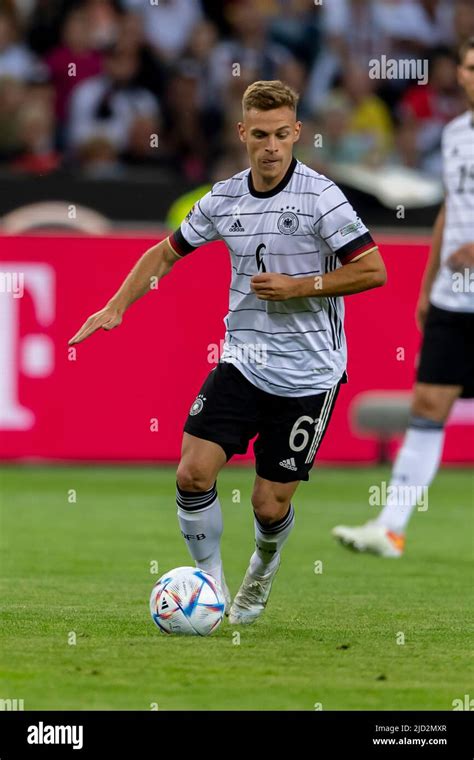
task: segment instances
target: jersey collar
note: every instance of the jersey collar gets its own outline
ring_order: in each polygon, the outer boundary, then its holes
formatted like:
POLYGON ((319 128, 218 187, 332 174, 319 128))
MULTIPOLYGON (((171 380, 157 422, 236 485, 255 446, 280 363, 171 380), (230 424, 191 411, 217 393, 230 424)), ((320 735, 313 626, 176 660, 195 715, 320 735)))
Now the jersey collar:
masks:
POLYGON ((280 181, 273 189, 266 191, 257 191, 254 186, 252 175, 250 169, 248 176, 248 187, 251 195, 257 198, 267 198, 275 196, 287 186, 292 176, 297 164, 297 160, 294 156, 287 171, 284 176, 280 181))

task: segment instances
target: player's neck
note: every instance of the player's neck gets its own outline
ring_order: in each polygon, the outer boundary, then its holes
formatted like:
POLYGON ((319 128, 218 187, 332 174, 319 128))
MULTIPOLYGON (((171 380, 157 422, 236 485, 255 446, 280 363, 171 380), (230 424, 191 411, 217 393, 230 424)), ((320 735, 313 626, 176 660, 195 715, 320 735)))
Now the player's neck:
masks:
POLYGON ((282 170, 277 177, 267 178, 261 175, 255 167, 251 166, 251 183, 252 189, 258 193, 265 193, 270 192, 282 184, 290 172, 292 173, 296 161, 292 155, 287 164, 283 166, 282 170))

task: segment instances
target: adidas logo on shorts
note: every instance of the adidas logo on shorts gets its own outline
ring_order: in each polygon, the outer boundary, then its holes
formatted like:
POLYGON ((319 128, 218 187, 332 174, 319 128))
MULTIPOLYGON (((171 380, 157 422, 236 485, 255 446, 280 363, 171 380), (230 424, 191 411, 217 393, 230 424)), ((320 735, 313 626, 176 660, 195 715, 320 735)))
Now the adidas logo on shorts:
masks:
POLYGON ((297 467, 294 458, 288 458, 290 459, 283 460, 279 463, 280 465, 281 466, 286 468, 290 470, 296 471, 297 467))
POLYGON ((239 219, 237 219, 231 226, 229 229, 229 232, 245 232, 245 230, 239 219))

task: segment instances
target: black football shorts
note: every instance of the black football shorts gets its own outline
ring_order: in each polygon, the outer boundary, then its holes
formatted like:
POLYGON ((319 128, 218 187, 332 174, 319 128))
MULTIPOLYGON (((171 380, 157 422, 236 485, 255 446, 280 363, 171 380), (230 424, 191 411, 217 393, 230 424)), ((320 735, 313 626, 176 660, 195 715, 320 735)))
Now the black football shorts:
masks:
POLYGON ((419 364, 417 374, 417 382, 440 385, 459 385, 463 387, 461 398, 474 398, 474 313, 448 311, 430 304, 424 331, 419 364))
POLYGON ((228 460, 235 454, 246 453, 250 440, 257 436, 253 445, 256 462, 256 471, 259 476, 274 482, 307 481, 316 455, 330 420, 341 382, 346 382, 346 376, 331 389, 311 396, 295 397, 284 397, 271 394, 259 389, 249 382, 233 364, 221 362, 209 374, 192 406, 183 430, 193 436, 218 443, 224 450, 228 460))

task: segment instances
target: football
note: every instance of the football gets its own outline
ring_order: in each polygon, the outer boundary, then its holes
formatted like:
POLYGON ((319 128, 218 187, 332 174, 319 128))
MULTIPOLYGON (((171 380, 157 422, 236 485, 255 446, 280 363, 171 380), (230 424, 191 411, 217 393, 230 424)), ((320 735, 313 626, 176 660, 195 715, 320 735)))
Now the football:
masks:
POLYGON ((150 599, 150 608, 152 619, 161 631, 168 634, 207 636, 217 629, 222 620, 225 610, 225 601, 223 593, 215 579, 207 573, 195 567, 178 567, 164 574, 153 587, 150 599))

